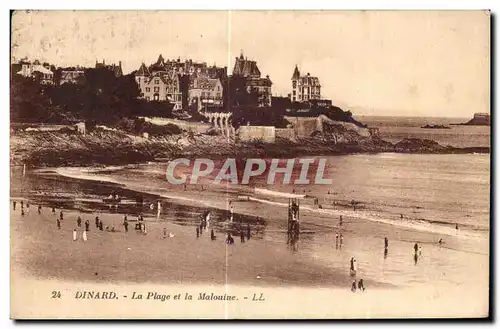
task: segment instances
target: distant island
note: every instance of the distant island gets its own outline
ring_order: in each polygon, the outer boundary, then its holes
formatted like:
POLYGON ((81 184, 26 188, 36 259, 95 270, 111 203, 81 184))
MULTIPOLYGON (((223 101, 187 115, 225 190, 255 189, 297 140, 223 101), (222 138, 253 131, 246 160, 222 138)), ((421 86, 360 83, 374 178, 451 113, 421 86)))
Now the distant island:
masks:
POLYGON ((425 125, 420 127, 420 128, 427 129, 451 129, 450 127, 442 125, 431 125, 427 124, 425 125))
POLYGON ((487 113, 475 113, 473 118, 467 122, 466 123, 454 124, 451 125, 464 125, 483 126, 490 126, 490 115, 487 113))

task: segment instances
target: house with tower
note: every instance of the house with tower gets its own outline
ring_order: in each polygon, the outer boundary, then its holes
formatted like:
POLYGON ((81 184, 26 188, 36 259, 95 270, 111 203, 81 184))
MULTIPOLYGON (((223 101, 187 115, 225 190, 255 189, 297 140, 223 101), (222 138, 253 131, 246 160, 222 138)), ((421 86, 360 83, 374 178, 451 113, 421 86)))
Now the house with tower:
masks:
POLYGON ((311 76, 310 73, 301 76, 299 69, 296 64, 291 80, 292 80, 292 92, 290 95, 292 102, 307 102, 311 100, 317 100, 321 99, 321 86, 318 77, 311 76))
POLYGON ((258 105, 261 107, 271 107, 271 99, 272 95, 271 91, 272 83, 268 75, 264 78, 261 77, 261 73, 257 65, 256 61, 249 60, 243 56, 243 52, 241 52, 240 56, 235 58, 235 64, 233 70, 233 76, 237 77, 241 77, 245 79, 245 88, 248 93, 256 93, 258 97, 258 105))

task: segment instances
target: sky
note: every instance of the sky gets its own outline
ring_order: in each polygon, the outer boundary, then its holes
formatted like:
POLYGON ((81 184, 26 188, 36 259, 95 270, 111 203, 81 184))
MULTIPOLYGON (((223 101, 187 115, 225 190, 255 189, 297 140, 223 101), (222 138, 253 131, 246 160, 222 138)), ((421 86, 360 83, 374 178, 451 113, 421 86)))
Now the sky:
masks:
POLYGON ((96 59, 110 63, 121 61, 125 73, 138 69, 142 62, 149 64, 155 61, 160 53, 166 58, 191 59, 227 67, 231 73, 235 59, 243 51, 244 57, 256 61, 263 76, 269 75, 273 82, 272 93, 285 96, 291 92, 291 77, 296 64, 301 73, 319 77, 322 87, 322 97, 358 115, 470 117, 476 112, 490 112, 490 17, 488 12, 480 11, 49 11, 27 12, 21 11, 14 14, 12 20, 12 58, 17 59, 24 57, 46 61, 57 66, 94 66, 96 59))

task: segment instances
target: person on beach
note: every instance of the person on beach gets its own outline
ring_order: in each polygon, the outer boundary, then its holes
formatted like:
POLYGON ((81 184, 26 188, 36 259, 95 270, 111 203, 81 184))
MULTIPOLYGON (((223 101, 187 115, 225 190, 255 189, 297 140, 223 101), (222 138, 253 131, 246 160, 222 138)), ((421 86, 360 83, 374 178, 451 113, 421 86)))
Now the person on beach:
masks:
POLYGON ((167 235, 167 231, 165 227, 163 230, 163 239, 165 239, 167 235))
POLYGON ((458 230, 458 224, 456 224, 456 230, 458 230))
POLYGON ((240 241, 241 243, 245 243, 245 238, 243 230, 241 230, 240 233, 240 241))
POLYGON ((89 231, 90 224, 88 220, 86 220, 85 223, 85 231, 89 231))
POLYGON ((40 205, 38 205, 38 214, 40 215, 42 211, 42 206, 40 205))
POLYGON ((388 255, 388 248, 384 248, 384 259, 386 259, 388 255))
POLYGON ((414 253, 417 254, 418 250, 418 243, 415 243, 414 248, 414 253))
POLYGON ((440 238, 438 243, 440 244, 438 245, 442 245, 443 243, 443 242, 442 238, 440 238))
POLYGON ((87 232, 85 229, 82 234, 83 241, 87 241, 87 232))
POLYGON ((227 236, 226 243, 231 245, 234 244, 234 240, 231 234, 231 233, 228 232, 227 236))
POLYGON ((128 219, 126 214, 125 213, 123 223, 127 222, 128 219))
POLYGON ((63 211, 60 211, 60 219, 62 222, 63 218, 63 211))
POLYGON ((342 247, 343 241, 343 235, 344 234, 340 233, 340 249, 342 247))
POLYGON ((99 224, 99 230, 102 231, 103 231, 103 223, 100 219, 99 224))
POLYGON ((355 262, 354 257, 352 257, 350 261, 350 270, 353 271, 354 271, 354 260, 355 262))
POLYGON ((213 228, 211 231, 211 239, 212 241, 216 240, 216 237, 213 228))
POLYGON ((16 208, 16 203, 17 205, 16 201, 13 201, 13 209, 15 212, 16 208))
POLYGON ((96 228, 99 228, 99 218, 97 215, 95 218, 95 222, 96 228))
POLYGON ((125 232, 128 232, 128 221, 126 221, 123 223, 125 230, 125 232))
POLYGON ((73 241, 76 241, 77 239, 77 232, 75 228, 73 231, 73 241))
POLYGON ((342 215, 340 215, 339 226, 342 226, 343 222, 343 218, 342 215))
POLYGON ((403 219, 403 214, 400 214, 400 219, 403 219))
POLYGON ((358 290, 362 291, 366 291, 365 290, 363 279, 360 279, 358 285, 358 290))
POLYGON ((388 249, 388 239, 386 236, 384 239, 384 249, 388 249))
POLYGON ((230 222, 233 222, 233 218, 234 210, 233 206, 231 206, 230 211, 230 222))
POLYGON ((187 186, 185 182, 184 187, 184 191, 188 190, 187 189, 187 186))
POLYGON ((81 227, 81 221, 82 221, 80 216, 78 216, 77 219, 77 226, 80 227, 81 227))
POLYGON ((250 224, 248 222, 247 224, 247 240, 250 240, 251 234, 250 224))
POLYGON ((356 280, 353 280, 352 284, 351 285, 351 290, 353 293, 356 292, 356 280))
POLYGON ((60 229, 61 229, 61 223, 59 219, 57 219, 57 228, 60 229))
POLYGON ((200 234, 200 230, 198 226, 196 226, 196 237, 199 238, 200 234))
POLYGON ((21 209, 25 208, 24 207, 24 201, 21 201, 20 203, 21 205, 21 209))
POLYGON ((29 212, 30 208, 29 210, 30 207, 29 206, 29 201, 27 201, 26 206, 26 210, 28 214, 29 212))
POLYGON ((52 207, 52 213, 54 216, 56 212, 54 207, 52 207))
POLYGON ((338 248, 339 242, 339 235, 337 232, 335 237, 336 245, 335 243, 336 247, 337 248, 338 248))
POLYGON ((418 249, 419 256, 421 256, 422 252, 422 248, 420 245, 418 249))

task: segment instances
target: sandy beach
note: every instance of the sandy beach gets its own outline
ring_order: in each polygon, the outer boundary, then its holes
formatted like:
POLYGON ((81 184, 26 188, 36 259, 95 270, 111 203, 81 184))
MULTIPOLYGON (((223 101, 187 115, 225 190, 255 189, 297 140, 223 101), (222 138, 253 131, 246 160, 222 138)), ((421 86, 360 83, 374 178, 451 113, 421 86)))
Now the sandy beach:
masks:
POLYGON ((22 315, 27 318, 51 317, 74 318, 119 318, 133 316, 139 318, 187 318, 195 316, 202 318, 277 318, 297 317, 302 318, 336 318, 437 317, 479 317, 487 315, 487 299, 482 290, 467 290, 462 286, 444 290, 429 285, 428 289, 399 288, 366 280, 367 291, 354 293, 349 291, 350 279, 345 269, 320 267, 298 254, 291 254, 284 248, 262 241, 249 241, 228 247, 222 240, 211 242, 207 233, 197 239, 191 227, 148 221, 148 232, 146 236, 131 230, 126 234, 119 225, 122 219, 120 215, 108 214, 102 217, 106 224, 119 227, 117 232, 96 231, 95 225, 91 224, 88 242, 82 241, 80 228, 77 241, 72 241, 72 231, 76 224, 76 215, 92 222, 93 215, 65 210, 61 230, 56 229, 55 216, 45 207, 40 216, 32 204, 29 212, 20 217, 19 207, 12 215, 12 316, 22 315), (152 299, 139 302, 129 297, 134 293, 178 294, 195 296, 193 300, 163 301, 152 299), (77 291, 116 291, 121 301, 76 299, 77 291), (205 301, 196 299, 202 292, 237 296, 237 301, 205 301), (53 290, 62 291, 63 299, 50 300, 53 290), (175 237, 163 239, 163 227, 175 237), (471 303, 464 305, 459 298, 466 296, 471 303), (255 294, 266 301, 251 301, 255 294), (276 306, 270 309, 268 302, 276 306))
MULTIPOLYGON (((165 185, 161 165, 146 164, 142 167, 64 168, 28 171, 24 177, 18 167, 13 169, 14 188, 11 192, 11 257, 13 313, 50 316, 50 312, 40 309, 46 301, 56 302, 44 290, 65 289, 65 311, 59 313, 59 317, 84 316, 70 310, 67 305, 95 307, 88 303, 110 303, 104 300, 75 299, 77 291, 116 291, 124 307, 105 307, 88 313, 100 317, 131 317, 122 309, 134 305, 134 317, 157 317, 159 304, 155 298, 142 304, 130 299, 133 293, 165 292, 197 295, 201 292, 223 295, 235 291, 240 301, 205 301, 197 299, 171 302, 165 317, 189 317, 195 314, 208 318, 231 318, 246 317, 273 318, 278 314, 282 317, 354 318, 415 317, 482 317, 488 314, 489 231, 485 230, 482 206, 474 208, 467 203, 450 217, 463 216, 458 231, 451 222, 413 219, 415 207, 402 205, 382 212, 375 203, 365 203, 355 210, 348 204, 349 197, 341 189, 343 182, 338 179, 329 194, 315 186, 297 187, 297 193, 305 195, 300 201, 301 235, 295 251, 286 242, 287 195, 272 189, 211 184, 204 179, 199 185, 165 185), (366 291, 351 292, 350 259, 355 257, 358 267, 356 282, 363 278, 366 291), (212 212, 209 226, 197 239, 196 228, 205 210, 212 212), (116 191, 122 199, 118 208, 109 207, 102 199, 116 191), (148 234, 143 234, 133 228, 140 213, 144 216, 148 234), (15 306, 22 302, 19 294, 28 289, 31 306, 15 306), (96 215, 103 221, 104 227, 115 228, 115 232, 98 230, 95 225, 96 215), (83 223, 89 220, 88 241, 82 241, 83 223), (30 212, 20 213, 20 200, 30 203, 30 212), (251 238, 241 243, 239 233, 251 229, 251 238), (224 240, 228 231, 234 235, 235 245, 227 245, 224 240), (268 305, 279 305, 286 309, 273 314, 268 305), (61 210, 65 214, 60 229, 55 224, 61 210), (122 222, 127 213, 130 231, 125 232, 122 222), (268 302, 250 300, 263 294, 268 302), (162 203, 161 215, 157 217, 156 203, 162 203), (387 236, 389 243, 388 252, 384 252, 384 240, 387 236), (413 248, 416 242, 420 251, 415 259, 413 248), (217 236, 215 242, 209 238, 212 228, 217 236), (336 234, 342 234, 342 245, 337 244, 336 234), (229 220, 229 207, 234 211, 233 222, 229 220), (73 242, 72 235, 76 227, 78 240, 73 242), (37 204, 43 205, 42 214, 37 213, 37 204), (82 227, 77 227, 77 216, 82 218, 82 227), (457 302, 466 299, 471 302, 466 305, 457 302), (17 203, 16 211, 12 210, 12 201, 17 203), (137 204, 137 198, 143 199, 143 204, 137 204)), ((349 178, 349 191, 356 189, 356 182, 349 178)), ((393 157, 381 155, 381 160, 394 162, 393 157)), ((438 208, 421 209, 430 215, 438 208)), ((470 202, 460 196, 454 202, 470 202)))

